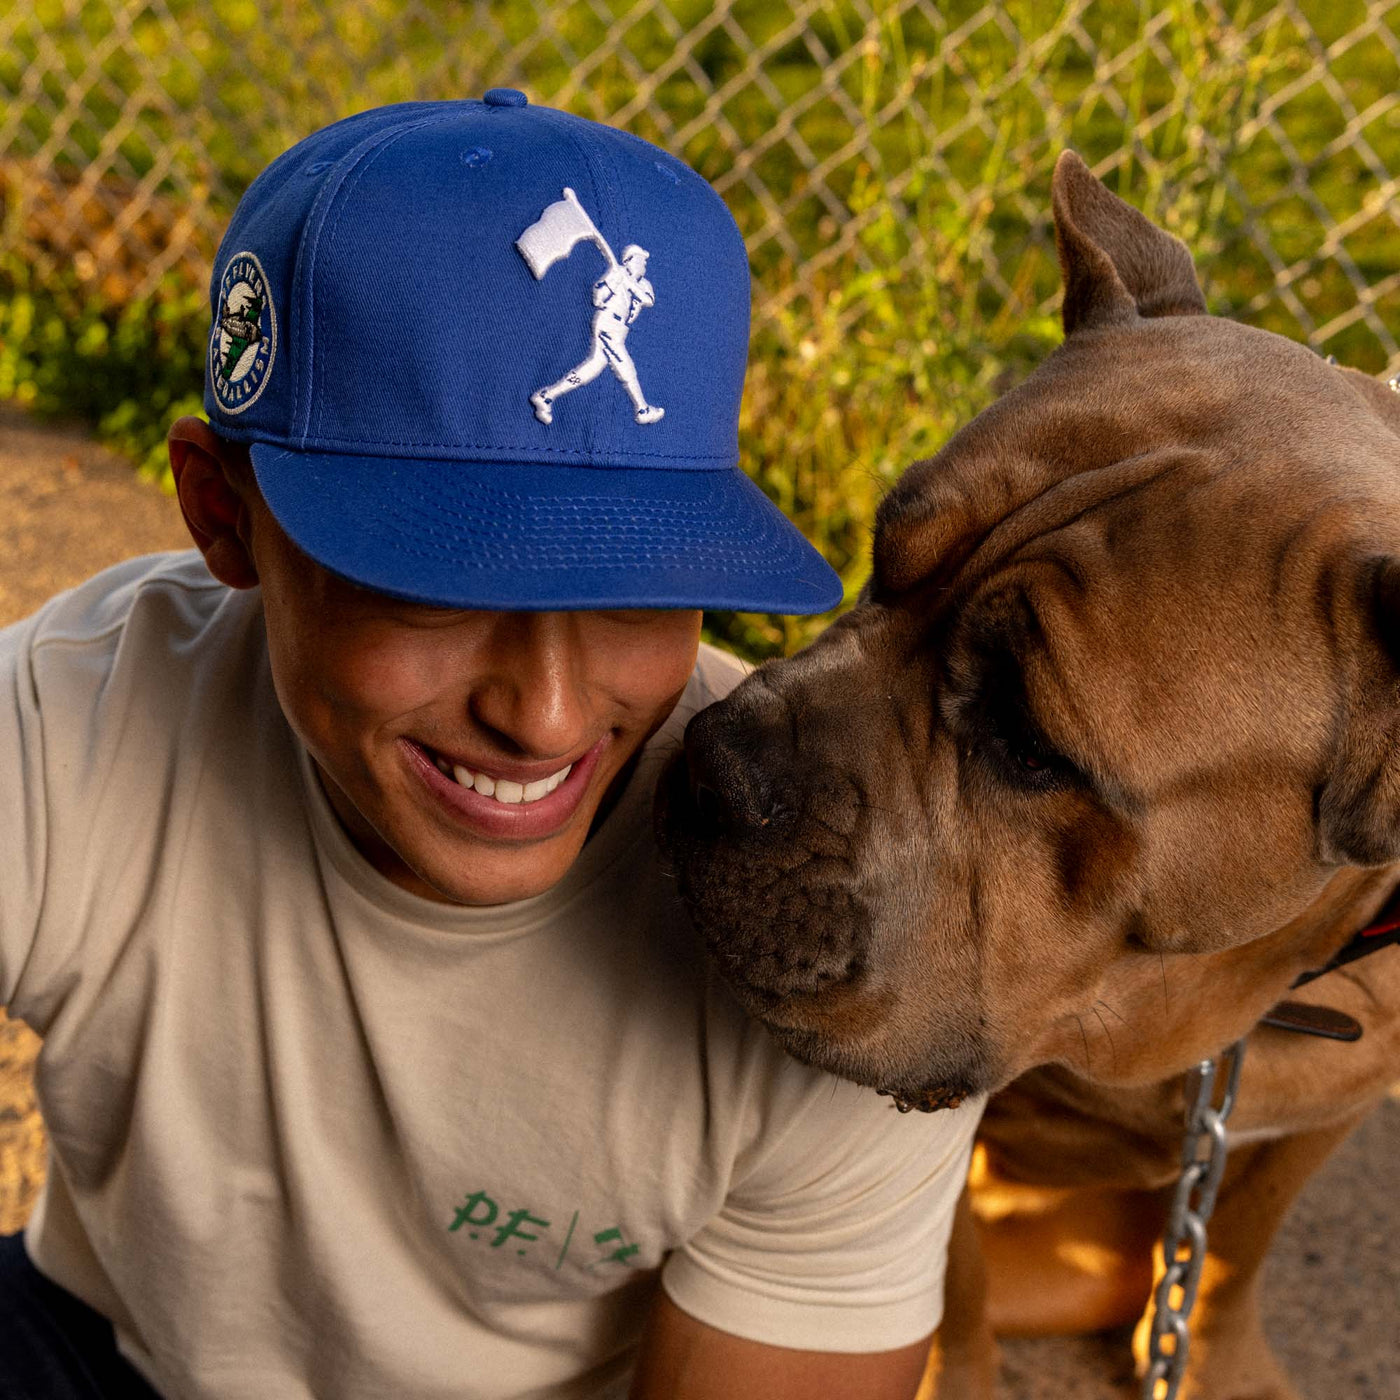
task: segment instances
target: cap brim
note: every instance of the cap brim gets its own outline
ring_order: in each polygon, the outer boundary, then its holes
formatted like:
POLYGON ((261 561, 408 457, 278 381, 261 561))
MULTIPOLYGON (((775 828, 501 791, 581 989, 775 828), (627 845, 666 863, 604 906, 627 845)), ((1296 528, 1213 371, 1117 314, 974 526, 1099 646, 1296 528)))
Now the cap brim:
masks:
POLYGON ((466 463, 296 451, 254 442, 250 451, 260 489, 274 517, 298 547, 323 567, 368 589, 432 606, 498 610, 689 608, 816 614, 833 609, 843 597, 840 579, 783 513, 738 468, 713 470, 591 468, 532 464, 466 463))

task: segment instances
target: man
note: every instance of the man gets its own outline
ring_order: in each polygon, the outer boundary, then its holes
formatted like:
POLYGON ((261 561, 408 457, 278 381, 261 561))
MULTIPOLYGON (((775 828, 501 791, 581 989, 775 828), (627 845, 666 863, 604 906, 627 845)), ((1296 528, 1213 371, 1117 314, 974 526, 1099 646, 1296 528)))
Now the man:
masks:
POLYGON ((0 787, 6 806, 0 873, 0 1001, 45 1036, 36 1081, 52 1145, 48 1184, 24 1239, 0 1242, 0 1391, 8 1396, 545 1397, 909 1397, 941 1306, 942 1258, 977 1112, 902 1119, 880 1098, 791 1061, 740 1010, 695 944, 649 836, 652 785, 689 717, 738 681, 739 665, 698 643, 703 606, 822 612, 839 599, 835 576, 737 468, 736 423, 748 334, 744 246, 723 205, 699 176, 644 142, 493 89, 483 100, 377 108, 315 132, 260 174, 237 209, 215 261, 205 409, 170 428, 171 465, 196 552, 136 560, 100 575, 0 636, 0 787), (650 249, 663 287, 635 353, 671 411, 644 423, 612 394, 573 397, 551 424, 532 413, 531 388, 577 353, 577 308, 595 281, 587 230, 650 249), (585 224, 549 203, 569 183, 590 192, 585 224), (233 304, 259 323, 231 329, 219 310, 233 304))

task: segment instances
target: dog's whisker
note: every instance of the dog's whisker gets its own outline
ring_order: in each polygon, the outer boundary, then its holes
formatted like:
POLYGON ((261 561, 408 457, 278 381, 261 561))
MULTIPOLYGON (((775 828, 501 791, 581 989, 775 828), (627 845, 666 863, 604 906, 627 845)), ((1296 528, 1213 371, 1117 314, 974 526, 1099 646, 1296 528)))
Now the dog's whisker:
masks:
POLYGON ((1074 1017, 1080 1029, 1085 1057, 1085 1064, 1086 1074, 1090 1072, 1091 1066, 1091 1058, 1088 1039, 1087 1032, 1082 1019, 1077 1013, 1074 1017))
POLYGON ((1116 1073, 1117 1065, 1116 1045, 1107 1024, 1095 1005, 1092 1009, 1110 1043, 1113 1068, 1116 1073))
POLYGON ((1127 1024, 1126 1019, 1112 1006, 1102 999, 1098 999, 1096 1004, 1102 1006, 1118 1019, 1123 1024, 1127 1024))

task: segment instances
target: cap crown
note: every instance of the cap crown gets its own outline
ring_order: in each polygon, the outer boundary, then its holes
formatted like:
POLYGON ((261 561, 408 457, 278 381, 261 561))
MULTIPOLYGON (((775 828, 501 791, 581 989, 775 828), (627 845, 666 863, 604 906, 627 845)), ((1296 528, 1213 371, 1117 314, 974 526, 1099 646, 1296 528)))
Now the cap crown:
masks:
POLYGON ((210 285, 214 319, 206 365, 205 407, 218 431, 231 438, 350 455, 631 467, 731 468, 737 461, 737 420, 748 341, 749 279, 744 243, 720 197, 687 166, 638 137, 548 108, 467 100, 402 104, 366 111, 320 130, 282 154, 249 186, 221 243, 210 285), (591 364, 594 370, 551 402, 547 423, 530 396, 591 364))

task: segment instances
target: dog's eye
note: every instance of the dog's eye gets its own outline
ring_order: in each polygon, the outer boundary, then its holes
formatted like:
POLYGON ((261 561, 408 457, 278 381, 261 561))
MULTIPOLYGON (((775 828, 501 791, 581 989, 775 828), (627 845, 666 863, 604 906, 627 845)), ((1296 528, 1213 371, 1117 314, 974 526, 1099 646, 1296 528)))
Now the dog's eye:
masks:
POLYGON ((1047 749, 1029 732, 1024 730, 1004 739, 1005 749, 1016 766, 1025 773, 1039 776, 1068 768, 1068 762, 1047 749))
POLYGON ((1014 778, 1038 787, 1052 785, 1073 775, 1076 771, 1071 761, 1048 747, 1024 715, 1004 710, 993 714, 994 747, 1002 759, 1002 767, 1014 778))
MULTIPOLYGON (((1025 673, 1014 651, 995 637, 972 637, 968 700, 953 707, 947 718, 970 739, 969 752, 978 751, 983 763, 1003 784, 1029 792, 1041 792, 1084 781, 1084 776, 1073 760, 1055 749, 1042 732, 1030 702, 1025 673)), ((959 677, 950 671, 950 692, 957 695, 959 677)))
POLYGON ((1043 771, 1052 765, 1052 758, 1046 751, 1032 741, 1023 738, 1012 751, 1012 756, 1019 766, 1029 772, 1038 772, 1043 771))

